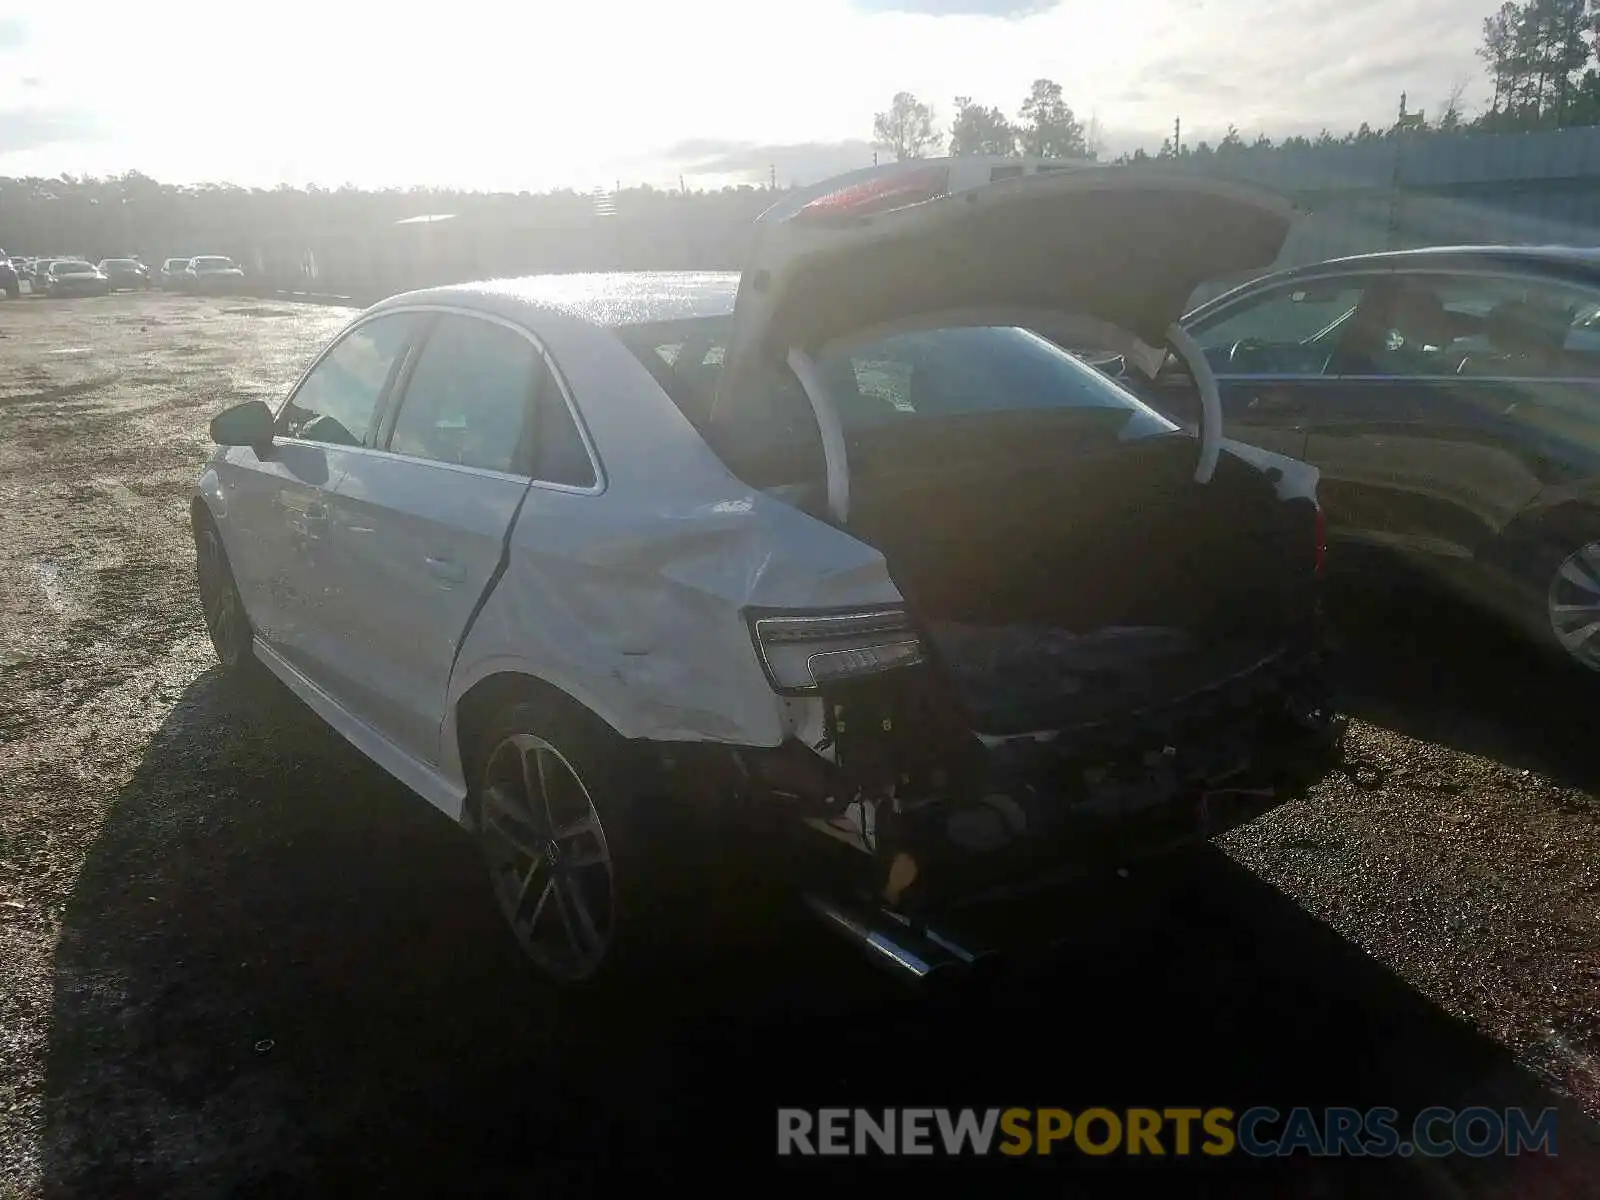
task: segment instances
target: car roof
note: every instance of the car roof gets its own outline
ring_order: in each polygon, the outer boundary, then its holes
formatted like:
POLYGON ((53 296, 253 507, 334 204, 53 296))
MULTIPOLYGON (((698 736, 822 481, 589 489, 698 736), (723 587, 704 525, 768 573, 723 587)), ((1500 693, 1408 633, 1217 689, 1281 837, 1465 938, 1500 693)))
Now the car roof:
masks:
POLYGON ((1524 265, 1568 267, 1581 270, 1600 271, 1600 248, 1553 245, 1445 245, 1342 257, 1296 269, 1306 271, 1334 268, 1382 267, 1386 268, 1503 265, 1515 263, 1524 265))
POLYGON ((522 323, 542 313, 557 313, 606 328, 732 315, 740 277, 738 272, 641 271, 635 272, 548 274, 436 287, 400 294, 377 304, 368 312, 419 304, 452 306, 483 311, 522 323))
POLYGON ((1346 256, 1294 267, 1252 279, 1200 304, 1183 318, 1186 322, 1222 307, 1224 303, 1260 288, 1328 274, 1341 274, 1369 270, 1463 270, 1505 268, 1532 270, 1572 280, 1600 282, 1600 248, 1553 245, 1446 245, 1346 256))

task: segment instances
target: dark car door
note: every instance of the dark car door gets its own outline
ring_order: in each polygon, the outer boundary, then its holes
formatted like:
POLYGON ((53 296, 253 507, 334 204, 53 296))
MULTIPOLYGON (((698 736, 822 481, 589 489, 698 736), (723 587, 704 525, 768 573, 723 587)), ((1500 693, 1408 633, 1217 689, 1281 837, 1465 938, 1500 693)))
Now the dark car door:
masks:
MULTIPOLYGON (((1331 275, 1266 285, 1202 316, 1188 330, 1203 350, 1217 378, 1226 436, 1295 458, 1305 458, 1307 424, 1311 413, 1334 402, 1340 384, 1331 372, 1342 342, 1347 338, 1353 315, 1374 278, 1366 275, 1331 275)), ((1169 391, 1187 392, 1193 413, 1185 419, 1198 420, 1198 402, 1188 381, 1180 378, 1166 385, 1169 391)))
POLYGON ((1595 436, 1592 383, 1564 358, 1563 345, 1574 315, 1595 302, 1583 290, 1514 273, 1401 271, 1389 279, 1381 303, 1381 338, 1367 359, 1348 363, 1336 401, 1311 413, 1305 456, 1323 469, 1331 535, 1337 507, 1343 535, 1426 562, 1463 562, 1477 558, 1549 483, 1594 469, 1579 462, 1595 436), (1533 326, 1508 319, 1526 311, 1543 315, 1533 326), (1538 328, 1549 334, 1539 348, 1538 328))

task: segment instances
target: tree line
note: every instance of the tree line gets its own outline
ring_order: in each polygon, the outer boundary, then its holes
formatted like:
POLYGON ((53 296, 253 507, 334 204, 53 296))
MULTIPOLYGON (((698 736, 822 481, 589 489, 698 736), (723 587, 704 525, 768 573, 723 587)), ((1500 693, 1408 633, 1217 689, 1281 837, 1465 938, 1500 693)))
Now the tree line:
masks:
MULTIPOLYGON (((1207 140, 1178 145, 1169 136, 1154 153, 1141 148, 1119 156, 1117 162, 1237 153, 1245 150, 1359 144, 1406 134, 1445 134, 1529 132, 1600 124, 1600 0, 1507 0, 1483 22, 1479 54, 1492 86, 1492 99, 1480 113, 1467 114, 1462 103, 1469 80, 1460 81, 1430 118, 1423 110, 1411 111, 1403 92, 1394 122, 1377 126, 1364 122, 1358 129, 1336 134, 1326 129, 1314 136, 1294 135, 1277 142, 1263 133, 1249 140, 1232 124, 1214 147, 1207 140)), ((965 95, 955 97, 951 125, 941 130, 934 108, 908 92, 898 92, 873 121, 873 145, 897 159, 916 159, 947 151, 952 155, 1023 155, 1048 158, 1098 158, 1102 150, 1097 120, 1079 121, 1056 80, 1036 79, 1014 117, 965 95)))
POLYGON ((1031 156, 1051 158, 1096 157, 1100 150, 1097 122, 1082 123, 1064 98, 1062 86, 1051 79, 1035 79, 1013 122, 1001 109, 977 104, 969 95, 955 98, 955 116, 947 135, 937 127, 934 110, 907 91, 895 94, 888 109, 874 115, 873 144, 899 160, 921 158, 942 152, 947 139, 951 155, 1031 156))

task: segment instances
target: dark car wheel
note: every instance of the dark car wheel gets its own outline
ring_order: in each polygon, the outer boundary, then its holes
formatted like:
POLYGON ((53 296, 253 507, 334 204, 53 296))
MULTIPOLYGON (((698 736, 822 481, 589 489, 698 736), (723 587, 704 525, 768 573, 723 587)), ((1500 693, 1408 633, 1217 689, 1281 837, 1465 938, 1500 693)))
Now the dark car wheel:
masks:
POLYGON ((1545 616, 1549 639, 1574 662, 1590 671, 1600 672, 1600 539, 1573 546, 1557 560, 1546 562, 1547 580, 1545 595, 1545 616))
POLYGON ((1520 622, 1550 654, 1589 671, 1600 673, 1600 513, 1576 508, 1550 514, 1514 536, 1501 560, 1508 584, 1514 584, 1520 622))
POLYGON ((248 676, 256 660, 252 652, 253 634, 220 535, 212 521, 202 518, 195 524, 196 559, 200 601, 206 628, 224 675, 237 679, 248 676))
POLYGON ((19 281, 14 279, 6 282, 4 290, 8 299, 16 299, 20 298, 21 290, 19 281))
POLYGON ((479 844, 497 906, 525 956, 545 979, 564 986, 610 986, 625 975, 658 962, 664 949, 674 944, 668 929, 682 914, 662 882, 663 846, 641 836, 641 775, 629 766, 637 760, 628 743, 600 720, 572 704, 553 700, 511 702, 496 715, 479 741, 471 797, 479 844))

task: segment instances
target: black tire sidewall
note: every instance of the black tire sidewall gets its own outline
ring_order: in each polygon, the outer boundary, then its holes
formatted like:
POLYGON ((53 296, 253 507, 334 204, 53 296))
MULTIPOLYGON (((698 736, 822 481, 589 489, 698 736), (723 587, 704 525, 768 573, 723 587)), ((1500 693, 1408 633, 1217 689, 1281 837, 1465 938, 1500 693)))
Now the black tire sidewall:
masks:
POLYGON ((208 518, 195 523, 194 536, 196 552, 197 586, 202 589, 206 586, 200 563, 205 553, 205 541, 209 538, 215 540, 215 552, 229 589, 229 600, 236 628, 245 632, 241 644, 237 649, 237 657, 230 662, 207 622, 206 629, 220 668, 228 677, 240 677, 249 673, 255 660, 248 644, 253 632, 243 605, 220 532, 208 518))

